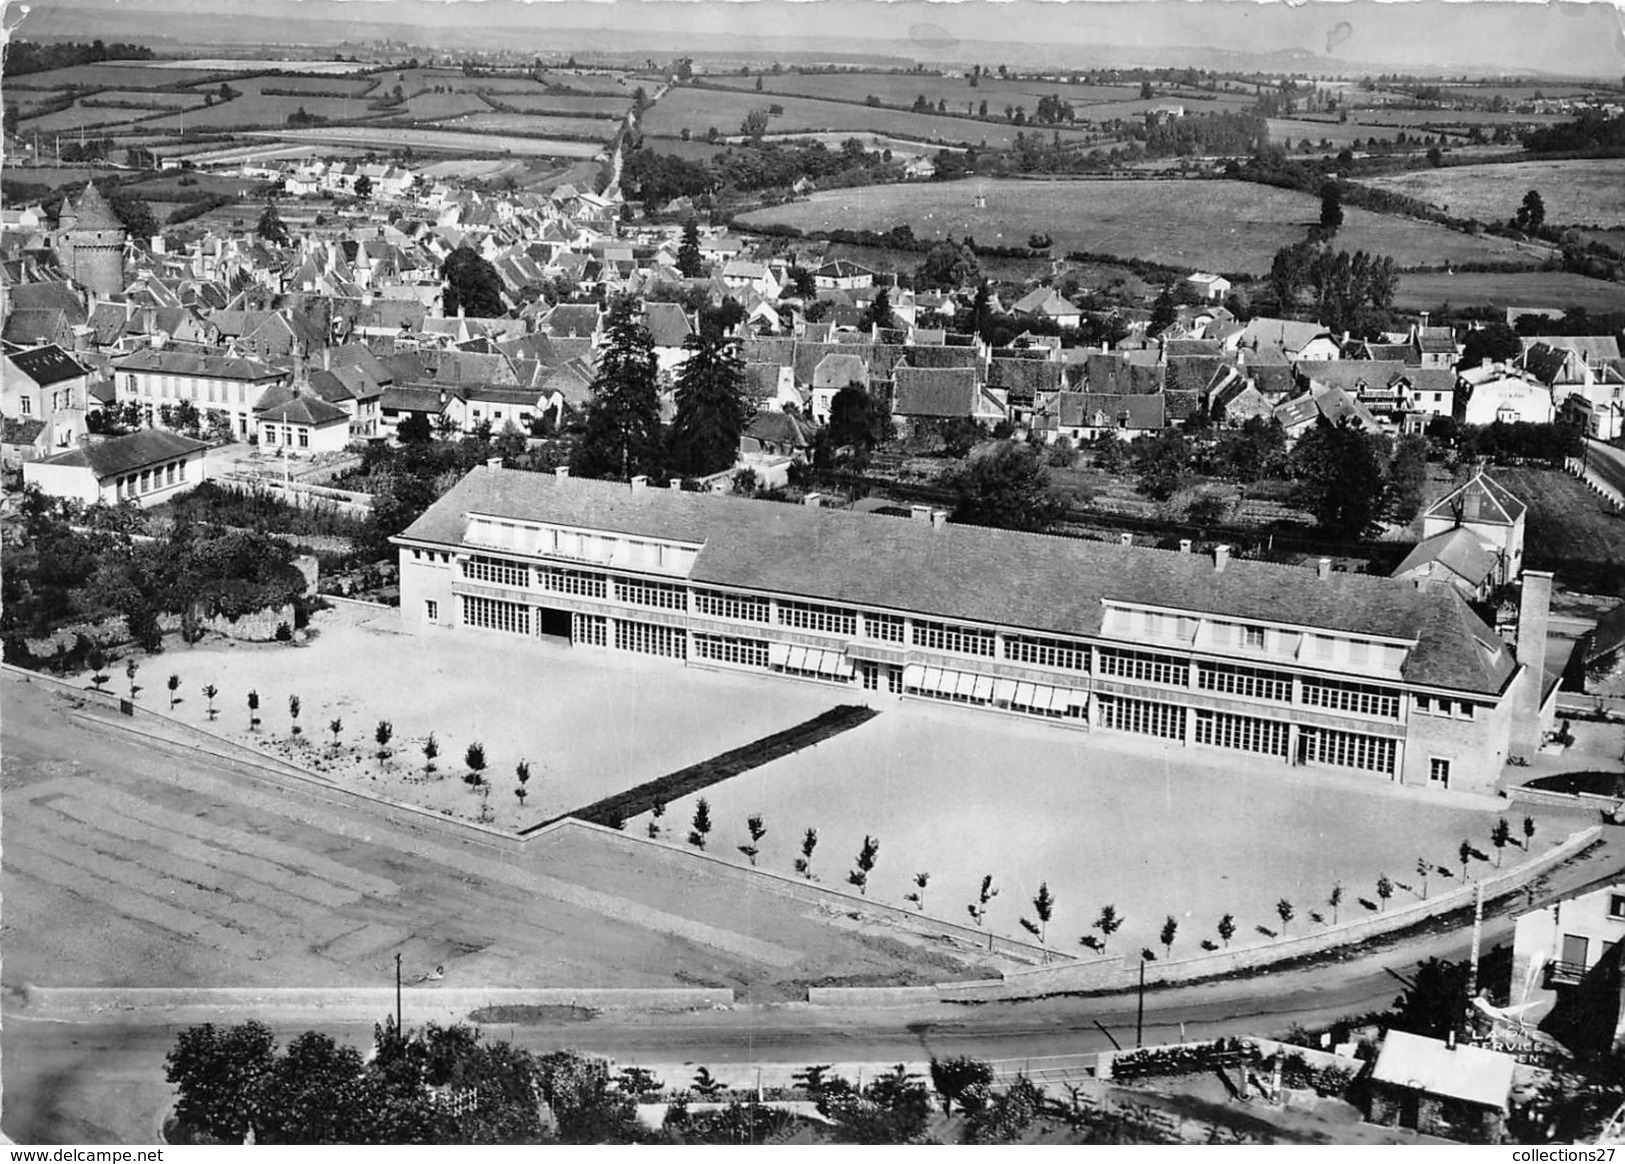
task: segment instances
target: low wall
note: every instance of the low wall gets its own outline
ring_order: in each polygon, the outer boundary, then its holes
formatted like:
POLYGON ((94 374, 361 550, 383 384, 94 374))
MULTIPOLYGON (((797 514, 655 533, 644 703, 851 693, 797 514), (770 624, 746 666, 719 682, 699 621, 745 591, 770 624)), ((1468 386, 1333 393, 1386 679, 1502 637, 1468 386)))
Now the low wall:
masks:
MULTIPOLYGON (((1271 944, 1177 960, 1146 963, 1146 985, 1171 985, 1257 969, 1362 942, 1473 904, 1476 885, 1467 885, 1435 895, 1430 899, 1271 944)), ((1002 980, 984 983, 939 983, 936 990, 943 1001, 972 1002, 1016 1000, 1070 992, 1117 992, 1133 989, 1139 984, 1139 959, 1128 956, 1006 971, 1002 980)), ((1602 829, 1594 825, 1565 839, 1547 852, 1482 880, 1486 900, 1518 890, 1551 868, 1581 852, 1599 839, 1602 829)), ((840 987, 821 990, 819 1000, 827 1005, 865 1005, 840 987)))
POLYGON ((884 1007, 934 1003, 942 1000, 942 990, 937 986, 915 986, 911 987, 861 987, 843 988, 809 987, 807 1001, 814 1005, 835 1005, 853 1007, 884 1007))
POLYGON ((1565 466, 1568 472, 1580 480, 1590 489, 1609 502, 1617 509, 1625 508, 1625 496, 1615 487, 1603 478, 1590 466, 1589 462, 1578 458, 1571 457, 1566 459, 1565 466))
POLYGON ((1590 793, 1565 793, 1519 786, 1508 789, 1509 799, 1515 803, 1526 803, 1530 805, 1571 809, 1578 807, 1594 807, 1599 813, 1612 808, 1620 802, 1621 798, 1590 793))
POLYGON ((236 619, 220 615, 203 620, 202 625, 205 629, 239 641, 258 642, 275 641, 278 626, 285 625, 291 634, 295 626, 295 614, 293 606, 289 604, 278 608, 270 608, 245 614, 236 619))

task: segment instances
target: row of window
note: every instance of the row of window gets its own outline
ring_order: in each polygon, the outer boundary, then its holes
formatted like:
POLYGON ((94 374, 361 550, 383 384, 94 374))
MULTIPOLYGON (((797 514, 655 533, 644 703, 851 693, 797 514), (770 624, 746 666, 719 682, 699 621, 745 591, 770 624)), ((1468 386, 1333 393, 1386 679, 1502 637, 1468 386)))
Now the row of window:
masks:
POLYGON ((686 589, 680 585, 616 578, 614 582, 615 597, 620 602, 652 608, 682 611, 686 609, 686 589))
POLYGON ((1004 658, 1013 662, 1083 672, 1089 671, 1089 647, 1050 639, 1022 636, 1007 636, 1004 641, 1004 658))
POLYGON ((116 478, 114 482, 115 496, 120 499, 136 497, 157 490, 169 487, 187 480, 187 462, 182 460, 116 478))
POLYGON ((1144 652, 1108 648, 1097 648, 1097 664, 1100 675, 1168 686, 1189 687, 1189 662, 1177 658, 1144 652))
POLYGON ((1096 695, 1096 724, 1105 728, 1168 739, 1184 740, 1186 708, 1178 705, 1106 695, 1096 695))
POLYGON ((310 431, 309 427, 280 426, 270 423, 262 425, 262 430, 264 443, 273 446, 308 448, 310 444, 310 431))
POLYGON ((1330 710, 1355 713, 1363 716, 1398 720, 1400 713, 1400 694, 1392 689, 1354 683, 1347 683, 1325 680, 1304 680, 1302 687, 1302 703, 1307 706, 1326 708, 1330 710))
POLYGON ((1475 715, 1475 705, 1470 702, 1420 695, 1414 698, 1414 706, 1417 713, 1439 717, 1472 720, 1475 715))
POLYGON ((474 581, 520 588, 529 587, 529 567, 506 560, 475 556, 461 562, 463 576, 474 581))
POLYGON ((1305 726, 1300 732, 1300 750, 1303 761, 1394 775, 1397 747, 1395 740, 1305 726))
POLYGON ((1226 664, 1200 662, 1198 666, 1197 685, 1199 689, 1223 694, 1289 704, 1292 699, 1292 677, 1280 673, 1226 664))
POLYGON ((900 643, 905 642, 905 619, 899 616, 894 616, 865 613, 863 617, 863 632, 865 638, 878 641, 900 643))
POLYGON ((1195 710, 1194 741, 1199 744, 1285 758, 1288 752, 1290 730, 1286 722, 1209 711, 1195 710))
MULTIPOLYGON (((135 375, 125 374, 125 391, 132 394, 175 399, 183 399, 199 403, 233 403, 231 388, 236 387, 235 403, 249 404, 249 386, 244 382, 202 381, 201 389, 198 380, 167 375, 148 376, 142 384, 135 375), (151 391, 142 391, 143 387, 151 388, 151 391)), ((253 389, 257 400, 262 390, 262 385, 255 385, 253 389)))
POLYGON ((601 615, 586 614, 577 612, 572 615, 572 642, 578 645, 606 647, 608 643, 608 617, 601 615))
POLYGON ((614 644, 616 649, 677 659, 686 659, 687 636, 681 629, 670 627, 624 620, 614 620, 614 644))
POLYGON ((781 602, 778 606, 778 624, 791 628, 841 636, 849 638, 855 636, 857 617, 854 611, 814 604, 795 602, 781 602))
POLYGON ((463 595, 462 600, 462 619, 463 625, 527 636, 531 633, 531 609, 528 605, 484 598, 476 596, 463 595))
POLYGON ((995 654, 996 636, 994 631, 916 620, 912 625, 912 642, 914 646, 938 651, 992 658, 995 654))
POLYGON ((607 579, 605 575, 553 567, 537 567, 538 582, 542 589, 549 592, 603 600, 607 595, 607 579))
POLYGON ((771 604, 767 599, 708 590, 695 590, 693 594, 696 613, 707 617, 767 624, 771 617, 771 604))
POLYGON ((693 637, 694 653, 697 658, 743 666, 767 668, 769 660, 769 647, 766 641, 717 635, 697 633, 693 637))

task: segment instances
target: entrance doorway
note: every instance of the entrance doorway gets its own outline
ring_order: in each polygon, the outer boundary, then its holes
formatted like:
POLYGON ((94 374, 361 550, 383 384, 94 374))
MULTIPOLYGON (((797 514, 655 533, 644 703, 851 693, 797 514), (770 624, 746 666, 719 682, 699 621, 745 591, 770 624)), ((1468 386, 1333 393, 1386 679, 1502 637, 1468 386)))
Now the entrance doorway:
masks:
POLYGON ((567 642, 571 640, 571 612, 545 607, 537 607, 537 629, 540 636, 560 638, 567 642))

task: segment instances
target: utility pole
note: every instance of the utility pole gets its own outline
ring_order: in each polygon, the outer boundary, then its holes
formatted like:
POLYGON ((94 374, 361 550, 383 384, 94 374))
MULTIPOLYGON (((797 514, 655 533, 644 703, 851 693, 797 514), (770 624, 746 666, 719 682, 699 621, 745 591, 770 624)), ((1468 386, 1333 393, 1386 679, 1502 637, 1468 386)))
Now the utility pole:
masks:
POLYGON ((1484 895, 1483 882, 1478 880, 1475 884, 1474 917, 1467 985, 1466 1011, 1462 1020, 1465 1031, 1472 1009, 1472 1003, 1477 994, 1479 965, 1481 948, 1484 895))
POLYGON ((401 973, 402 955, 398 951, 395 956, 396 970, 396 1036, 398 1041, 403 1041, 402 1020, 402 1002, 401 973))
POLYGON ((1136 1034, 1136 1049, 1140 1048, 1143 1044, 1143 1031, 1145 988, 1145 959, 1142 953, 1139 965, 1139 977, 1136 1034))

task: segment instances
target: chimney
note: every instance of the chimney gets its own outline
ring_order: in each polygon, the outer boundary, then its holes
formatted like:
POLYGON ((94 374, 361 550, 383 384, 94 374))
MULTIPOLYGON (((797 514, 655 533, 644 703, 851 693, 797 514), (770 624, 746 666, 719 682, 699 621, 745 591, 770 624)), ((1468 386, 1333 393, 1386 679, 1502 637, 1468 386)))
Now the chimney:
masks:
POLYGON ((803 505, 808 507, 817 508, 821 508, 823 503, 824 495, 818 492, 809 492, 803 496, 803 505))
POLYGON ((683 483, 681 477, 672 477, 667 484, 670 491, 681 492, 683 487, 683 483))
POLYGON ((1128 547, 1133 545, 1133 536, 1129 533, 1122 533, 1119 537, 1119 542, 1121 546, 1128 547))
POLYGON ((503 468, 503 458, 500 456, 495 456, 486 459, 485 464, 487 469, 491 471, 497 471, 503 468))
POLYGON ((646 490, 648 485, 648 476, 640 474, 630 477, 630 486, 633 493, 640 493, 646 490))
POLYGON ((556 479, 561 480, 569 479, 570 471, 567 466, 559 466, 554 469, 554 474, 556 479))
POLYGON ((1189 554, 1192 549, 1192 539, 1181 539, 1179 542, 1179 552, 1183 554, 1189 554))
POLYGON ((330 348, 324 346, 323 351, 323 371, 331 371, 331 359, 332 353, 330 348))
POLYGON ((1446 1046, 1448 1051, 1453 1051, 1457 1050, 1456 1033, 1453 1027, 1447 1033, 1446 1046))
POLYGON ((930 513, 930 521, 933 529, 941 530, 946 527, 949 514, 947 510, 939 509, 933 509, 930 513))
POLYGON ((1217 544, 1213 549, 1214 556, 1215 572, 1222 572, 1226 569, 1230 556, 1231 547, 1226 544, 1217 544))
POLYGON ((932 510, 930 506, 921 504, 912 504, 910 508, 911 519, 914 520, 926 521, 930 520, 932 510))
POLYGON ((1514 698, 1509 755, 1527 760, 1537 754, 1543 736, 1544 724, 1541 702, 1545 680, 1545 664, 1552 575, 1549 571, 1527 571, 1523 571, 1516 640, 1516 655, 1522 671, 1514 698))
POLYGON ((1323 557, 1317 560, 1317 575, 1319 579, 1324 580, 1330 578, 1332 571, 1332 563, 1330 558, 1323 557))

